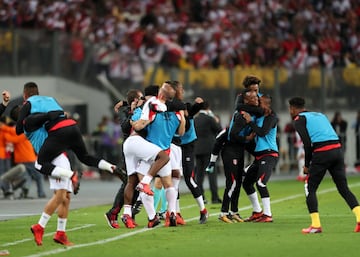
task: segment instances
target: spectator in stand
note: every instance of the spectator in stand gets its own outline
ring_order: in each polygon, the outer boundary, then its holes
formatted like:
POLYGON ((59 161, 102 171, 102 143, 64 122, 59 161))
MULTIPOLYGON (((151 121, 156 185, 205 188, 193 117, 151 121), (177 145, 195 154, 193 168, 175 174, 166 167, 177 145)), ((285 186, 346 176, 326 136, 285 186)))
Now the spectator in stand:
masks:
MULTIPOLYGON (((125 38, 130 37, 132 45, 137 52, 131 60, 136 60, 139 56, 139 48, 143 43, 143 39, 147 25, 151 24, 155 28, 161 28, 161 33, 168 42, 160 45, 166 46, 166 56, 178 55, 171 48, 178 43, 184 47, 184 32, 189 35, 186 45, 195 49, 199 41, 204 46, 203 53, 196 53, 195 61, 198 66, 203 56, 206 64, 212 67, 220 67, 218 60, 213 63, 215 57, 229 56, 230 65, 239 65, 243 64, 267 66, 280 62, 284 67, 288 65, 293 66, 297 53, 301 52, 301 46, 296 35, 300 31, 307 31, 304 39, 308 45, 315 42, 320 49, 320 56, 329 48, 329 60, 333 59, 335 66, 341 65, 339 61, 344 53, 340 50, 347 48, 359 59, 358 50, 358 38, 354 32, 358 26, 357 11, 360 5, 358 1, 329 1, 325 2, 313 1, 286 2, 282 1, 237 1, 233 2, 223 1, 197 1, 187 4, 182 1, 91 1, 1 1, 0 27, 8 28, 12 26, 23 28, 44 28, 51 31, 58 30, 80 34, 84 40, 89 38, 92 42, 101 33, 112 42, 121 45, 125 38), (264 19, 256 19, 263 14, 264 19), (188 27, 185 31, 179 27, 188 27), (229 34, 229 39, 226 38, 225 34, 229 34)), ((326 61, 321 64, 326 65, 326 61)))
POLYGON ((347 121, 343 119, 341 113, 338 111, 336 111, 331 122, 331 124, 339 137, 339 139, 343 149, 345 156, 346 150, 346 142, 347 136, 346 138, 347 129, 347 125, 348 125, 347 121))

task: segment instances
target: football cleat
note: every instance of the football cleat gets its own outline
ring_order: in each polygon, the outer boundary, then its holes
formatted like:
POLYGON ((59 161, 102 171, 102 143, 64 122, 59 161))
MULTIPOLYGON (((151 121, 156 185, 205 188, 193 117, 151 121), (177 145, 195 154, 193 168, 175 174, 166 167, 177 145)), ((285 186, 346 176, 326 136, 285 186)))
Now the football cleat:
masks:
POLYGON ((75 245, 73 243, 68 240, 65 232, 63 231, 57 231, 54 236, 53 238, 54 242, 67 246, 70 246, 75 245))
POLYGON ((33 233, 34 237, 34 239, 36 243, 38 246, 42 245, 42 240, 44 232, 44 228, 39 225, 41 224, 35 224, 31 226, 31 232, 33 233))
POLYGON ((170 217, 170 226, 177 226, 177 221, 176 214, 173 212, 171 212, 170 217))
POLYGON ((120 228, 119 224, 118 223, 118 215, 112 214, 109 212, 105 213, 104 215, 107 222, 110 227, 116 229, 120 228))
POLYGON ((154 194, 154 193, 151 189, 149 184, 141 183, 141 182, 136 186, 136 190, 142 192, 143 192, 148 195, 153 196, 154 194))
POLYGON ((142 206, 142 202, 141 200, 137 200, 132 208, 132 217, 135 217, 141 210, 142 206))
POLYGON ((73 176, 72 174, 71 180, 73 188, 73 192, 75 196, 79 191, 80 187, 80 177, 78 172, 76 171, 74 171, 73 176))
POLYGON ((176 220, 176 216, 174 212, 166 212, 166 215, 165 222, 164 226, 168 227, 171 226, 177 226, 176 220))
POLYGON ((354 232, 360 232, 360 222, 357 222, 357 224, 354 230, 354 232))
POLYGON ((183 218, 180 213, 176 213, 176 223, 180 225, 185 225, 186 223, 184 219, 183 218))
POLYGON ((161 223, 157 215, 155 215, 155 217, 151 220, 148 221, 148 228, 153 228, 160 224, 161 223))
POLYGON ((246 222, 250 222, 254 221, 259 218, 263 215, 263 214, 262 210, 261 212, 252 212, 252 215, 244 220, 246 222))
POLYGON ((311 234, 318 233, 322 233, 322 228, 320 227, 318 228, 310 226, 310 227, 302 229, 302 233, 305 234, 311 234))
POLYGON ((253 221, 255 222, 264 223, 273 222, 272 216, 269 216, 264 214, 258 218, 253 221))
POLYGON ((204 224, 206 223, 209 216, 209 214, 206 208, 204 208, 201 212, 200 210, 200 215, 199 224, 204 224))
POLYGON ((220 214, 218 218, 219 220, 225 223, 233 223, 232 220, 227 216, 229 215, 224 214, 220 214))
POLYGON ((234 214, 230 214, 230 217, 229 217, 232 221, 240 223, 245 221, 244 220, 239 214, 240 213, 236 213, 234 214))
POLYGON ((166 212, 158 212, 157 215, 160 220, 165 220, 166 218, 166 212))
POLYGON ((126 227, 131 229, 136 227, 136 223, 135 222, 130 215, 126 214, 125 213, 122 217, 122 221, 125 225, 126 227))

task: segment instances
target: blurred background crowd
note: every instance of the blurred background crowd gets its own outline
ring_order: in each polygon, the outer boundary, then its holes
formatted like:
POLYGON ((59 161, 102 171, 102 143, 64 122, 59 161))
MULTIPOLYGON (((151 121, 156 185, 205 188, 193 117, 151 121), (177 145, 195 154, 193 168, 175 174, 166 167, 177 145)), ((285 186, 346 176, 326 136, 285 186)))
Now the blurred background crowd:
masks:
MULTIPOLYGON (((286 112, 287 99, 295 94, 305 97, 309 107, 328 112, 330 119, 337 111, 352 113, 343 115, 350 125, 338 130, 339 135, 352 135, 350 142, 356 142, 356 157, 350 159, 360 159, 359 132, 360 116, 355 114, 360 108, 358 98, 360 91, 360 0, 354 0, 192 0, 53 0, 0 0, 0 76, 51 76, 60 77, 96 89, 104 90, 104 79, 123 97, 130 88, 142 89, 149 84, 157 84, 169 79, 183 81, 188 101, 199 95, 208 101, 213 111, 218 114, 232 110, 236 93, 243 88, 242 81, 247 74, 255 74, 263 81, 259 90, 273 95, 275 112, 286 112), (347 128, 355 128, 355 134, 347 128)), ((92 131, 91 143, 96 153, 117 161, 116 157, 121 149, 121 139, 108 139, 110 131, 119 133, 116 119, 109 110, 96 128, 87 128, 86 131, 92 131)), ((287 135, 282 143, 285 171, 289 166, 297 167, 294 146, 295 137, 287 116, 281 119, 279 132, 287 135)), ((114 102, 118 100, 118 95, 109 90, 114 102)), ((222 118, 222 125, 226 125, 226 118, 222 118)), ((83 114, 81 122, 87 123, 83 114)))
MULTIPOLYGON (((326 90, 324 97, 346 97, 348 102, 357 103, 350 92, 358 89, 358 67, 360 63, 360 32, 359 28, 360 0, 314 0, 310 1, 262 0, 251 1, 239 0, 147 0, 139 1, 119 0, 89 1, 79 0, 56 1, 42 0, 0 0, 0 61, 10 63, 0 68, 0 74, 24 75, 31 74, 53 74, 86 83, 90 86, 99 87, 96 75, 103 74, 123 93, 132 87, 141 87, 170 76, 177 77, 186 82, 195 93, 220 93, 215 88, 225 89, 240 88, 242 78, 250 72, 260 73, 265 86, 272 92, 277 87, 282 100, 291 94, 301 92, 305 88, 315 92, 310 98, 317 96, 324 84, 326 90), (232 69, 236 74, 229 74, 232 69)), ((323 108, 326 103, 316 104, 317 100, 312 102, 316 107, 323 108)), ((215 101, 211 104, 217 107, 220 103, 215 101)), ((277 108, 282 107, 279 99, 277 108)), ((338 101, 339 106, 345 102, 338 101)))
MULTIPOLYGON (((223 67, 231 68, 238 65, 281 66, 302 69, 315 65, 330 67, 360 65, 360 39, 358 18, 360 14, 360 3, 356 0, 337 0, 333 1, 323 0, 301 0, 297 1, 265 0, 248 1, 244 0, 219 0, 215 1, 197 0, 146 0, 140 1, 118 0, 91 1, 77 0, 60 1, 40 0, 0 0, 0 27, 5 28, 13 27, 18 28, 56 30, 71 33, 75 38, 72 44, 74 61, 81 61, 84 55, 81 51, 82 44, 89 40, 92 44, 108 45, 109 49, 116 47, 120 56, 131 58, 135 55, 147 64, 162 61, 169 65, 184 67, 188 65, 198 68, 210 67, 214 68, 223 67)), ((99 52, 97 62, 102 60, 99 52)))

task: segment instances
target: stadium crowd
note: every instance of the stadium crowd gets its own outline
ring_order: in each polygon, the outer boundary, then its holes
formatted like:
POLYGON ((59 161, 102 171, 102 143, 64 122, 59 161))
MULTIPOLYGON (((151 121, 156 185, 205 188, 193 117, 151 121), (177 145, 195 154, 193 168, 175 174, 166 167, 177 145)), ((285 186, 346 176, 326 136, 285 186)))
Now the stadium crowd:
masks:
POLYGON ((300 1, 261 0, 253 1, 238 0, 234 1, 220 0, 215 1, 165 0, 132 1, 122 0, 93 1, 75 0, 62 1, 32 0, 22 1, 12 0, 0 0, 0 28, 36 28, 65 31, 75 36, 71 46, 73 61, 81 63, 84 59, 85 43, 90 41, 96 48, 94 59, 99 71, 104 71, 111 77, 120 77, 128 69, 127 65, 137 59, 141 64, 143 70, 157 63, 184 68, 232 68, 238 65, 247 66, 255 65, 263 67, 281 66, 290 69, 303 70, 315 66, 332 67, 354 67, 360 65, 360 35, 359 28, 360 2, 355 0, 329 1, 324 0, 300 1))

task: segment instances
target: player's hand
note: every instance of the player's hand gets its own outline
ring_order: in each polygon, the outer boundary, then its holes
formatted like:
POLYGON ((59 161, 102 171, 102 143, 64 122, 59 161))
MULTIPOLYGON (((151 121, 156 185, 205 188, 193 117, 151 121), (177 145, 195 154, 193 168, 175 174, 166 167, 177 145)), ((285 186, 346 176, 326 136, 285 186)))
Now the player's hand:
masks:
POLYGON ((305 167, 304 165, 303 169, 303 173, 307 175, 309 174, 308 167, 305 167))
POLYGON ((117 114, 118 113, 120 108, 121 107, 122 107, 124 102, 122 100, 120 101, 116 104, 115 103, 114 110, 117 114))
POLYGON ((6 90, 5 89, 2 93, 3 100, 2 102, 4 106, 7 106, 10 101, 10 92, 6 90))
POLYGON ((206 168, 205 171, 210 174, 214 172, 215 164, 215 162, 210 162, 206 168))
POLYGON ((205 101, 200 97, 196 97, 194 101, 196 103, 201 103, 205 101))
POLYGON ((241 112, 241 113, 246 121, 246 123, 250 123, 252 119, 251 118, 250 114, 244 111, 241 112))

